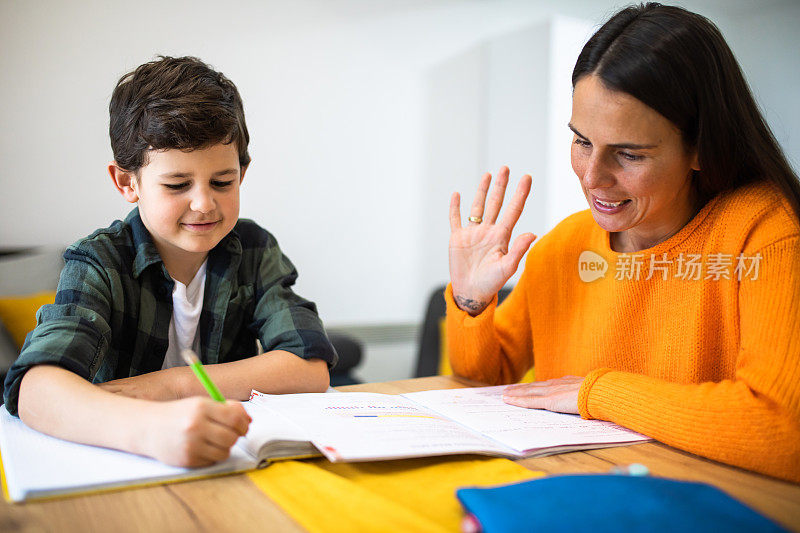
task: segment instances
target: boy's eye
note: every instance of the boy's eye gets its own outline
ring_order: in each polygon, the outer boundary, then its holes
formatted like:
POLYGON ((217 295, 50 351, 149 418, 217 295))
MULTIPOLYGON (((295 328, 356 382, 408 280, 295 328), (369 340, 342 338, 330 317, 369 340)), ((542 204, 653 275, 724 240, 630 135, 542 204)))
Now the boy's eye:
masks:
POLYGON ((186 182, 182 182, 184 183, 174 184, 164 184, 164 188, 165 187, 170 190, 182 190, 188 187, 190 183, 186 182))
POLYGON ((230 186, 233 182, 233 180, 229 180, 225 181, 211 181, 212 185, 218 188, 224 188, 230 186))

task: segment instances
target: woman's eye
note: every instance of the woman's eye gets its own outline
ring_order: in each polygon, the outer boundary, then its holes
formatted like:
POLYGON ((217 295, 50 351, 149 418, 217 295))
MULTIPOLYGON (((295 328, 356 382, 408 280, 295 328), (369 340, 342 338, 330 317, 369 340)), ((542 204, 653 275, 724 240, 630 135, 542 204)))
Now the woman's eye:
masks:
POLYGON ((233 182, 233 180, 230 180, 226 181, 212 181, 212 185, 218 188, 224 188, 230 186, 233 182))
POLYGON ((631 152, 620 152, 620 155, 624 158, 630 161, 639 161, 644 158, 643 157, 643 156, 630 153, 631 152))
POLYGON ((577 145, 583 147, 591 147, 591 143, 588 141, 583 139, 577 138, 576 138, 574 142, 577 145))
POLYGON ((188 187, 189 185, 188 181, 183 183, 177 184, 164 184, 164 188, 165 187, 170 190, 176 190, 174 191, 182 190, 188 187))

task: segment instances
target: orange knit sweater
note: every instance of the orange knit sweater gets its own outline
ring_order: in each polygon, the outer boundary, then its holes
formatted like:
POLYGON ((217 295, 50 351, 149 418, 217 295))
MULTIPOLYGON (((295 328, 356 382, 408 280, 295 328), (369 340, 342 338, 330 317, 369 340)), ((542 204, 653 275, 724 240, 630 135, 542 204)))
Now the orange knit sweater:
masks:
POLYGON ((504 303, 496 309, 496 300, 474 319, 456 307, 450 286, 446 292, 448 350, 455 373, 490 384, 516 382, 535 363, 537 381, 572 375, 586 376, 578 396, 581 416, 612 421, 665 443, 716 460, 800 483, 800 227, 788 203, 771 185, 757 184, 714 198, 677 234, 652 248, 629 255, 611 251, 608 233, 597 226, 588 210, 569 217, 541 239, 529 252, 522 278, 504 303), (579 259, 584 251, 594 252, 608 263, 605 276, 588 282, 603 260, 584 253, 583 280, 579 274, 579 259))

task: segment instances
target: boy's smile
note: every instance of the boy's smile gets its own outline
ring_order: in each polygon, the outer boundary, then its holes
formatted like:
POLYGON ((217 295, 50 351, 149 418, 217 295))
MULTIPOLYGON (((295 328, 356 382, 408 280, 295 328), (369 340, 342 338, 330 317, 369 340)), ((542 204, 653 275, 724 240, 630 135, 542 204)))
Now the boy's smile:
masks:
POLYGON ((188 284, 208 254, 233 228, 238 220, 239 210, 239 188, 245 170, 240 167, 236 144, 220 144, 187 152, 175 149, 149 151, 147 163, 139 170, 138 177, 132 177, 125 183, 125 176, 115 176, 118 170, 112 163, 109 168, 122 194, 128 201, 138 203, 140 215, 145 226, 149 231, 170 275, 177 280, 188 284))
POLYGON ((185 229, 196 232, 204 232, 213 230, 217 225, 221 221, 214 221, 216 222, 196 223, 182 223, 185 229))

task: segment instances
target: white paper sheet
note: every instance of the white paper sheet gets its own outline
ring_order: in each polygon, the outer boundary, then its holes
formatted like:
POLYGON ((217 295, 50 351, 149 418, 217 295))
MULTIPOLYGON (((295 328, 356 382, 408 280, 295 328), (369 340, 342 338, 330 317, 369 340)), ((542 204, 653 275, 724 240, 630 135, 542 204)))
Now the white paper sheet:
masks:
POLYGON ((408 398, 521 453, 532 449, 560 446, 598 444, 643 441, 651 440, 645 436, 606 421, 584 420, 579 416, 513 406, 503 402, 502 393, 506 386, 485 387, 426 391, 403 394, 408 398))
POLYGON ((9 494, 12 500, 18 501, 26 498, 106 487, 112 487, 171 479, 195 477, 252 468, 254 461, 243 449, 235 446, 228 460, 206 468, 192 469, 169 466, 153 459, 116 450, 79 444, 55 438, 36 431, 28 427, 19 419, 10 415, 4 407, 0 407, 0 446, 9 494))
POLYGON ((309 433, 285 416, 285 414, 275 410, 265 409, 259 401, 260 397, 271 396, 255 391, 251 391, 251 401, 241 403, 252 419, 246 436, 237 443, 245 448, 250 455, 258 457, 261 446, 266 442, 275 439, 290 441, 307 442, 311 440, 309 433))
POLYGON ((462 453, 466 452, 508 454, 510 450, 483 439, 477 434, 400 396, 366 393, 344 393, 334 395, 322 394, 307 394, 286 396, 274 395, 265 395, 252 401, 282 414, 307 430, 313 443, 332 461, 353 461, 462 453))

